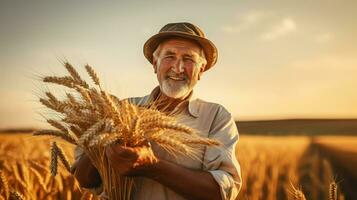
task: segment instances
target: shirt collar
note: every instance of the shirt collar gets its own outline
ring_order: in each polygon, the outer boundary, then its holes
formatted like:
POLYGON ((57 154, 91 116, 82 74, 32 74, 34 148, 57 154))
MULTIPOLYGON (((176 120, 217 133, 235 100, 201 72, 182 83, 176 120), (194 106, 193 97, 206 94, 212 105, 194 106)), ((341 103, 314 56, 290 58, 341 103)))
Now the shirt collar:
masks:
MULTIPOLYGON (((191 92, 188 98, 182 102, 182 104, 186 104, 188 101, 188 111, 190 114, 192 116, 196 118, 199 117, 199 113, 198 100, 195 95, 194 91, 191 91, 191 92)), ((160 87, 161 86, 158 86, 154 88, 148 97, 147 103, 148 103, 154 100, 159 94, 161 92, 160 87)))

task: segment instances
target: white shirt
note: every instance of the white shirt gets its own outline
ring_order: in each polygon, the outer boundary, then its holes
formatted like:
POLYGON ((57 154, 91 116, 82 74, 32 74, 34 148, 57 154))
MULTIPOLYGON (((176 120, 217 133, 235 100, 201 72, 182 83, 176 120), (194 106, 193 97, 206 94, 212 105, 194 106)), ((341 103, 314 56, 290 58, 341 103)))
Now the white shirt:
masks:
MULTIPOLYGON (((234 120, 231 114, 221 105, 204 101, 200 99, 196 98, 191 95, 188 101, 184 106, 183 110, 179 115, 178 122, 195 129, 201 137, 206 137, 219 140, 223 145, 219 147, 203 147, 202 151, 198 156, 203 160, 201 161, 181 156, 174 158, 167 153, 163 151, 154 144, 152 147, 155 154, 161 158, 191 169, 208 171, 213 177, 220 187, 221 197, 225 200, 234 200, 238 194, 242 184, 242 182, 239 164, 235 156, 236 148, 235 148, 239 138, 238 131, 234 120)), ((133 200, 183 200, 186 199, 169 188, 151 179, 143 177, 134 178, 133 200)), ((160 88, 156 87, 151 94, 143 97, 129 98, 129 102, 139 105, 146 105, 160 92, 160 88)), ((75 154, 78 160, 81 153, 77 149, 75 154)))

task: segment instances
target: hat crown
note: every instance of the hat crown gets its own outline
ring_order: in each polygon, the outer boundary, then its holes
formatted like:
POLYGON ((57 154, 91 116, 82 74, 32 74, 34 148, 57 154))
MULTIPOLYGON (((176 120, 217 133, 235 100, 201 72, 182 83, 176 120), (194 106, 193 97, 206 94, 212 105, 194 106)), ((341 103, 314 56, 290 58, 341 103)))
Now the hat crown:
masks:
POLYGON ((182 32, 188 34, 189 34, 201 37, 205 37, 205 36, 202 30, 198 27, 197 26, 187 22, 181 22, 179 23, 170 23, 161 28, 162 29, 158 32, 160 33, 165 32, 182 32))
POLYGON ((152 36, 145 42, 143 49, 143 53, 150 63, 154 64, 154 60, 153 53, 162 42, 167 39, 174 38, 181 38, 195 41, 201 46, 204 52, 207 62, 206 66, 204 70, 206 71, 212 67, 217 62, 218 52, 216 46, 210 40, 206 38, 202 30, 197 26, 193 24, 186 22, 180 22, 176 23, 171 23, 167 24, 160 29, 159 33, 152 36))

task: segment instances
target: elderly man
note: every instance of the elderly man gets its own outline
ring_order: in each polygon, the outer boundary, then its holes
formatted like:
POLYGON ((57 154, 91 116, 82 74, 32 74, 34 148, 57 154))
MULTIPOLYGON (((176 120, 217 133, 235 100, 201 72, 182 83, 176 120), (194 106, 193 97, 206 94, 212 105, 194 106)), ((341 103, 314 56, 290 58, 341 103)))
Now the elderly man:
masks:
MULTIPOLYGON (((194 199, 235 199, 241 187, 240 167, 235 157, 235 146, 238 140, 238 132, 231 114, 219 104, 210 103, 194 97, 193 92, 194 87, 205 71, 213 67, 217 59, 217 49, 211 41, 205 38, 204 33, 196 26, 190 23, 171 23, 166 25, 155 35, 150 38, 144 45, 144 55, 152 65, 160 85, 154 89, 150 95, 128 99, 133 103, 140 105, 145 105, 155 100, 163 102, 158 108, 159 110, 165 108, 165 111, 179 111, 179 122, 196 129, 202 137, 214 138, 222 142, 222 147, 205 147, 200 156, 201 161, 183 157, 173 158, 154 144, 138 147, 123 147, 118 145, 106 149, 106 154, 111 162, 121 175, 134 177, 135 184, 133 194, 133 199, 167 200, 194 199)), ((100 176, 85 154, 77 148, 74 173, 82 187, 92 188, 100 186, 100 176)))

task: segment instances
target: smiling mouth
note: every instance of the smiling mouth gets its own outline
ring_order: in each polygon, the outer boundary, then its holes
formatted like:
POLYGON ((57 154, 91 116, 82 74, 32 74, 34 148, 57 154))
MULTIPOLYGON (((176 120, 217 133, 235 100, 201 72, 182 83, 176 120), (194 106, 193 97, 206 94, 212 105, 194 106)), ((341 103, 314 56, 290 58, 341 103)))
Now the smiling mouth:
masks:
POLYGON ((169 76, 166 78, 177 81, 182 81, 187 80, 183 77, 179 77, 169 76))

